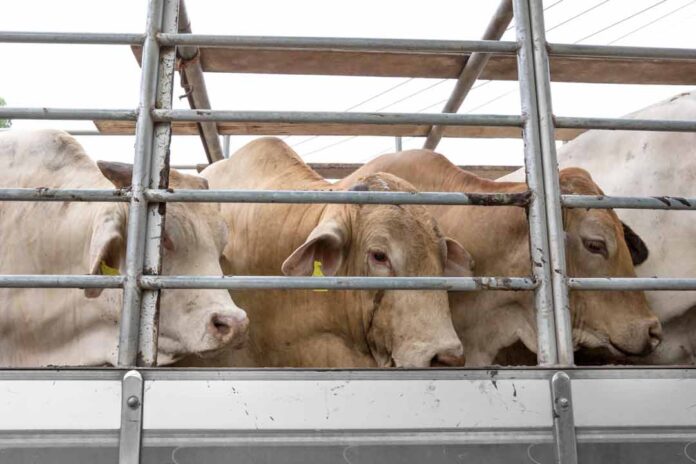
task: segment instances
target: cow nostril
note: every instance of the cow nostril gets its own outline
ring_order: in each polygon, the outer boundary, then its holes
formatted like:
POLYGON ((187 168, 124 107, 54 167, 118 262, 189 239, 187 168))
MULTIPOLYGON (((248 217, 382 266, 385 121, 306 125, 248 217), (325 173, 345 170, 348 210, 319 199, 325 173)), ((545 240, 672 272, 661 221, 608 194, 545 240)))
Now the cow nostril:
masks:
POLYGON ((223 336, 229 334, 231 330, 231 326, 229 318, 218 314, 214 314, 211 319, 211 323, 215 331, 219 334, 223 336))
POLYGON ((649 342, 649 346, 652 351, 661 343, 662 339, 662 328, 660 323, 658 320, 654 320, 648 328, 649 342))
POLYGON ((465 359, 462 353, 457 353, 457 354, 450 352, 442 352, 437 354, 431 359, 430 366, 433 367, 448 367, 465 366, 465 359))

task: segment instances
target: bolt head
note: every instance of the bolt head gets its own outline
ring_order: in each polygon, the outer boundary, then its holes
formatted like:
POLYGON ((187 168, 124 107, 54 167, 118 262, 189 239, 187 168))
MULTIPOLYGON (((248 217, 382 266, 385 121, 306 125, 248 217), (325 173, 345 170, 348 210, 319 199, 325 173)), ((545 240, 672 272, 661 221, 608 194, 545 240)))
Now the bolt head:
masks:
POLYGON ((570 402, 568 398, 562 397, 563 398, 559 398, 558 402, 560 407, 565 410, 566 408, 567 410, 570 406, 570 402))
POLYGON ((127 400, 127 404, 131 409, 135 409, 139 407, 140 405, 140 401, 137 396, 130 396, 127 400))

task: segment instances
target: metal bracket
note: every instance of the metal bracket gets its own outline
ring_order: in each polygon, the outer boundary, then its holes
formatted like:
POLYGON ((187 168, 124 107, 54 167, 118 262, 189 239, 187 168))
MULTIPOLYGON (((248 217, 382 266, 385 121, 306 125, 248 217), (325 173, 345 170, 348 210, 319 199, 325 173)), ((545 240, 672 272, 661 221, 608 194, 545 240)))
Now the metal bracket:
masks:
POLYGON ((122 383, 121 416, 121 423, 119 445, 119 464, 140 464, 143 400, 143 379, 141 375, 138 371, 132 370, 126 373, 123 378, 122 383))
POLYGON ((556 457, 556 462, 560 464, 577 464, 577 446, 574 420, 570 378, 566 373, 561 371, 554 374, 551 380, 551 385, 553 416, 553 427, 555 443, 556 457))

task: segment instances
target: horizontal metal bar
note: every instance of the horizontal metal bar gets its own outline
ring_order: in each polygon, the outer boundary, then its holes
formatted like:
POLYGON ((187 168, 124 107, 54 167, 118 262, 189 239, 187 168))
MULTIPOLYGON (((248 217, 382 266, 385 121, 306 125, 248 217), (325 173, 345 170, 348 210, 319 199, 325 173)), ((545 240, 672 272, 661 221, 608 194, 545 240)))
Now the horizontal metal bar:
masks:
POLYGON ((618 130, 655 131, 690 132, 696 132, 696 121, 692 120, 661 120, 639 119, 609 118, 558 117, 554 117, 555 127, 560 128, 591 129, 618 130))
POLYGON ((562 195, 562 203, 563 207, 576 208, 621 209, 648 209, 671 210, 696 210, 696 198, 689 198, 665 196, 647 197, 634 197, 612 196, 596 195, 598 196, 586 195, 562 195))
POLYGON ((648 47, 624 46, 589 45, 565 44, 561 43, 548 43, 547 48, 550 55, 555 56, 586 57, 623 58, 648 59, 665 59, 696 60, 696 49, 692 48, 670 48, 648 47))
POLYGON ((201 163, 197 164, 185 164, 171 165, 170 168, 180 170, 195 170, 199 172, 201 171, 210 165, 209 163, 201 163))
POLYGON ((650 277, 648 278, 568 278, 567 281, 569 288, 575 290, 642 290, 646 291, 653 290, 696 290, 696 278, 664 278, 650 277))
MULTIPOLYGON (((59 129, 71 135, 76 136, 131 136, 134 134, 120 133, 108 133, 102 132, 98 130, 83 130, 81 129, 77 130, 59 129)), ((4 132, 8 132, 12 130, 11 128, 0 128, 0 133, 4 132)))
POLYGON ((122 287, 124 280, 123 276, 80 275, 79 275, 0 275, 0 288, 118 288, 122 287))
POLYGON ((125 189, 116 189, 112 190, 104 189, 61 189, 39 188, 2 188, 0 191, 0 201, 82 201, 115 202, 125 202, 129 201, 131 195, 129 190, 125 189))
POLYGON ((531 194, 527 192, 508 194, 488 194, 448 192, 388 192, 380 191, 376 192, 368 191, 288 191, 240 190, 212 190, 179 189, 175 190, 148 190, 145 195, 146 199, 153 202, 214 202, 237 203, 319 203, 356 204, 418 204, 463 205, 516 206, 527 206, 531 194))
POLYGON ((474 278, 464 277, 453 278, 433 277, 297 277, 271 276, 142 276, 140 280, 141 287, 147 289, 228 289, 232 290, 249 289, 315 289, 360 290, 378 289, 425 290, 471 291, 482 290, 533 290, 537 285, 531 278, 495 277, 478 277, 474 278))
MULTIPOLYGON (((432 125, 436 124, 454 126, 492 126, 521 127, 523 123, 523 117, 515 115, 433 114, 421 113, 370 113, 348 112, 307 112, 245 111, 205 110, 161 110, 153 110, 153 115, 156 121, 209 121, 232 122, 279 123, 345 123, 382 125, 417 124, 432 125)), ((0 111, 0 117, 4 116, 0 111)))
POLYGON ((0 31, 0 43, 69 44, 121 45, 138 45, 144 43, 144 34, 122 33, 91 33, 83 32, 79 33, 65 32, 40 32, 0 31))
POLYGON ((137 110, 129 109, 78 109, 56 108, 20 108, 4 107, 0 109, 0 118, 5 119, 24 119, 47 120, 93 120, 97 119, 114 120, 136 120, 137 116, 137 110))
POLYGON ((360 38, 306 37, 288 37, 211 35, 179 33, 160 33, 157 37, 160 45, 181 45, 211 47, 225 47, 259 49, 269 49, 345 51, 387 52, 402 53, 428 53, 457 54, 473 52, 483 52, 513 54, 517 49, 517 42, 509 41, 475 40, 458 40, 390 39, 360 38))

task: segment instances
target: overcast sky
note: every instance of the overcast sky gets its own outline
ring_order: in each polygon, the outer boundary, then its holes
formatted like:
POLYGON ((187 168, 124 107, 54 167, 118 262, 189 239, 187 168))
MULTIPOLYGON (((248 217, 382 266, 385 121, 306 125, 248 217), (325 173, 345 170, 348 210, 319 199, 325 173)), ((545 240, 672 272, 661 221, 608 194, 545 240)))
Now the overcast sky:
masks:
MULTIPOLYGON (((399 0, 352 0, 348 2, 319 2, 307 0, 256 0, 249 2, 210 0, 187 0, 193 32, 214 34, 450 39, 479 39, 497 4, 497 0, 431 0, 427 3, 399 0)), ((137 107, 140 70, 128 46, 29 45, 0 44, 0 55, 5 59, 0 77, 0 95, 13 107, 133 108, 137 107)), ((455 81, 427 79, 207 74, 206 81, 213 108, 231 110, 371 111, 404 112, 439 112, 455 81)), ((693 47, 696 39, 696 0, 545 0, 547 37, 552 42, 680 47, 693 47)), ((145 24, 146 0, 95 1, 91 0, 23 0, 6 3, 0 15, 0 30, 30 31, 143 32, 145 24)), ((554 113, 563 116, 621 116, 692 87, 567 84, 552 84, 554 113)), ((286 139, 308 161, 366 161, 377 155, 394 149, 394 139, 389 137, 297 137, 286 139)), ((438 149, 459 164, 522 164, 522 146, 519 140, 478 140, 444 139, 438 149)), ((519 114, 517 82, 482 82, 477 83, 459 113, 519 114)), ((132 162, 133 137, 98 137, 79 137, 92 157, 132 162)), ((175 137, 172 147, 172 164, 205 162, 205 155, 197 137, 175 137)), ((95 129, 89 121, 15 121, 12 128, 48 127, 70 129, 95 129)), ((253 138, 235 135, 231 140, 232 151, 253 138)), ((176 98, 183 93, 177 81, 174 106, 187 109, 187 101, 176 98)), ((424 139, 405 138, 404 148, 420 148, 424 139)), ((514 40, 514 32, 510 30, 503 39, 514 40)))

